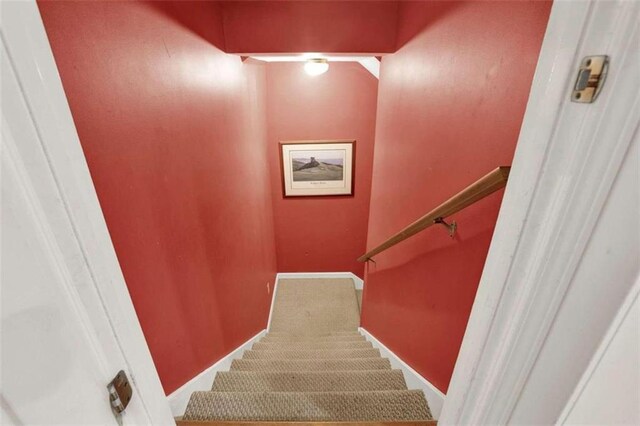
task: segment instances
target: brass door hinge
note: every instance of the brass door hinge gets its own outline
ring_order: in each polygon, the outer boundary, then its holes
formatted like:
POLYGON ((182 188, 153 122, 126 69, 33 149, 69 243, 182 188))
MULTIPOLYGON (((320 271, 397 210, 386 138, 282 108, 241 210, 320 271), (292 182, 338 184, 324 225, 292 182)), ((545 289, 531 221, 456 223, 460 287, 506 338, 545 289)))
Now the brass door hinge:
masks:
POLYGON ((116 414, 120 414, 127 408, 132 396, 132 389, 128 379, 124 371, 122 369, 107 386, 109 392, 109 396, 112 408, 116 414))
POLYGON ((571 97, 571 101, 579 103, 590 103, 594 102, 601 90, 604 84, 608 70, 609 62, 608 56, 603 55, 597 56, 586 56, 581 62, 576 81, 571 97))

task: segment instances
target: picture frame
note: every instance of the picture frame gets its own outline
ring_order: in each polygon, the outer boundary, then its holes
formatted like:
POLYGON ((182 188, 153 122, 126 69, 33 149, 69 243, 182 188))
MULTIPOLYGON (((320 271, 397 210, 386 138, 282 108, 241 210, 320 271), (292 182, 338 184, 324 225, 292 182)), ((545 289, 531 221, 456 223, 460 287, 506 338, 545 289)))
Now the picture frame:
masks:
POLYGON ((355 148, 356 140, 306 140, 302 141, 280 141, 280 153, 281 173, 284 197, 344 196, 353 196, 354 190, 355 148))

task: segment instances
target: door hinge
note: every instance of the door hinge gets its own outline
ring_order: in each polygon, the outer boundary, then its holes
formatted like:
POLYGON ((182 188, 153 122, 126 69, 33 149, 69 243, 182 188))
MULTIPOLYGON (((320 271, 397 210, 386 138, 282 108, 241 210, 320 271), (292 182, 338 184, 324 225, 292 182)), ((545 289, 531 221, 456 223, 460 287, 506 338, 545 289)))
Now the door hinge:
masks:
POLYGON ((122 369, 107 386, 109 393, 110 402, 113 410, 118 414, 122 413, 128 405, 132 396, 132 389, 128 379, 124 371, 122 369))
POLYGON ((571 101, 579 103, 590 103, 594 102, 603 87, 607 74, 609 63, 609 58, 605 55, 600 55, 596 56, 586 56, 581 62, 576 81, 571 97, 571 101))

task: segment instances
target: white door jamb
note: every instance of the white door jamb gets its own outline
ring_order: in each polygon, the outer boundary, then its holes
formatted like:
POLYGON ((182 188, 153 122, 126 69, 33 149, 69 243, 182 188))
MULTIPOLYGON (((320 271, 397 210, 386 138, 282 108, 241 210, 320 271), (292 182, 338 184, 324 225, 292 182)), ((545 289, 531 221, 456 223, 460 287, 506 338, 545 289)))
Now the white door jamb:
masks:
MULTIPOLYGON (((97 338, 103 353, 108 354, 111 362, 126 371, 134 389, 134 396, 149 424, 172 424, 174 421, 121 271, 93 185, 54 58, 36 2, 31 0, 22 2, 3 2, 1 36, 9 54, 1 60, 10 62, 18 79, 29 113, 38 134, 39 146, 24 143, 18 145, 23 159, 33 158, 29 151, 44 153, 46 166, 27 161, 27 172, 35 188, 42 211, 54 232, 57 246, 66 268, 73 273, 77 287, 71 294, 86 313, 85 327, 97 338), (56 190, 49 189, 53 182, 56 190)), ((124 416, 125 424, 131 422, 124 416)), ((105 405, 110 403, 105 396, 105 405)))
POLYGON ((440 419, 438 424, 508 424, 561 304, 636 131, 640 118, 640 105, 638 89, 638 25, 640 4, 636 2, 572 2, 556 1, 553 5, 501 210, 470 318, 440 419), (604 54, 611 56, 609 74, 599 98, 592 104, 571 103, 570 97, 581 59, 585 56, 604 54))

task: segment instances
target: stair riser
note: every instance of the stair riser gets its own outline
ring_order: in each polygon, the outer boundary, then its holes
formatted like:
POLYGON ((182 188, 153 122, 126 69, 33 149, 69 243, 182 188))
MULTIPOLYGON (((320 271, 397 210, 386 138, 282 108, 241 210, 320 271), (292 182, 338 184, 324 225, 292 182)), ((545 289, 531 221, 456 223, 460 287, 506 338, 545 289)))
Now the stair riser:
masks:
MULTIPOLYGON (((330 336, 340 336, 359 335, 363 335, 359 331, 355 330, 353 331, 336 331, 317 335, 317 337, 330 336)), ((266 335, 277 336, 295 336, 295 334, 290 332, 278 331, 269 331, 266 335)))
POLYGON ((344 342, 363 341, 367 340, 362 336, 357 336, 338 336, 316 337, 317 338, 309 337, 300 337, 280 336, 276 336, 272 337, 266 336, 260 339, 260 342, 276 342, 274 343, 283 342, 305 343, 314 342, 344 342))
POLYGON ((270 343, 258 342, 253 344, 252 350, 330 350, 361 349, 373 348, 371 342, 363 341, 356 341, 352 342, 311 342, 307 343, 293 342, 288 342, 270 343))
POLYGON ((296 351, 292 350, 286 351, 282 351, 248 350, 244 352, 243 359, 330 359, 366 358, 372 358, 379 357, 380 353, 378 349, 354 349, 352 350, 304 350, 296 351))
POLYGON ((212 390, 220 392, 319 392, 342 391, 372 391, 395 390, 407 390, 403 375, 399 370, 368 370, 359 372, 352 371, 344 372, 330 372, 326 371, 314 373, 304 372, 263 373, 255 372, 221 372, 216 375, 212 390))
POLYGON ((378 370, 390 370, 391 366, 388 359, 380 358, 366 359, 365 358, 352 360, 291 360, 287 361, 277 360, 257 360, 237 359, 232 361, 231 371, 270 371, 274 372, 293 371, 345 371, 378 370))

